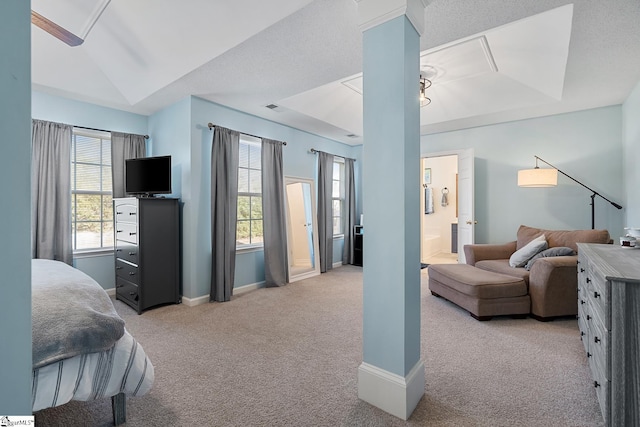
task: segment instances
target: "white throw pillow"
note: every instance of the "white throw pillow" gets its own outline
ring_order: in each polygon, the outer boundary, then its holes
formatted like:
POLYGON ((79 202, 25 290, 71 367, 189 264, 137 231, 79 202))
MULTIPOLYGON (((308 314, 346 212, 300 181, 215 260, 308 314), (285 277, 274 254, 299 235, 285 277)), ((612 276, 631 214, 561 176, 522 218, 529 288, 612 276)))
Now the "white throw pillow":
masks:
POLYGON ((531 258, 540 252, 548 248, 548 245, 544 234, 536 238, 531 241, 526 245, 512 254, 509 260, 509 265, 512 267, 521 267, 525 265, 531 258))

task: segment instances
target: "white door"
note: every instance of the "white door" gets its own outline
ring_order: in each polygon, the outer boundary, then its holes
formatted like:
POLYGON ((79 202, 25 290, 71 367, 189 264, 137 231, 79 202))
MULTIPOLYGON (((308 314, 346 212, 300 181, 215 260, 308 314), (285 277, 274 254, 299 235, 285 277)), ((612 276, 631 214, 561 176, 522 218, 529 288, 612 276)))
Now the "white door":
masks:
POLYGON ((474 232, 476 222, 474 218, 474 153, 473 149, 468 149, 458 153, 458 263, 465 263, 464 245, 475 243, 474 232))

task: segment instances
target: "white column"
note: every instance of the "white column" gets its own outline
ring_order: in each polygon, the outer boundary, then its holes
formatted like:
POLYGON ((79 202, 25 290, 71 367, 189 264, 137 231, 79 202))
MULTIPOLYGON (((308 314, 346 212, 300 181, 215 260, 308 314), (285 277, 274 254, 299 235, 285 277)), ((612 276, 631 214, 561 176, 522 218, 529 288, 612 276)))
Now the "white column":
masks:
POLYGON ((364 111, 363 180, 363 212, 367 218, 364 241, 363 360, 358 372, 358 394, 360 398, 402 419, 408 419, 424 393, 425 381, 424 366, 420 356, 420 294, 419 189, 420 177, 419 110, 419 50, 426 3, 421 0, 359 0, 358 6, 363 38, 364 111))

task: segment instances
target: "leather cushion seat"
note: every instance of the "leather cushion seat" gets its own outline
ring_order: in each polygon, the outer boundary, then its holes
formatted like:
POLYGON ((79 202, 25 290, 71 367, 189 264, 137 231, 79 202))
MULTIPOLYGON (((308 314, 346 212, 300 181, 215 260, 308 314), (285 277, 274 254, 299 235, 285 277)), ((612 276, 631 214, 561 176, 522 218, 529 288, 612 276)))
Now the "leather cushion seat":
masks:
POLYGON ((484 270, 465 264, 436 264, 429 266, 428 270, 429 278, 442 284, 463 294, 482 299, 506 298, 524 296, 528 294, 527 286, 522 278, 512 276, 484 270))

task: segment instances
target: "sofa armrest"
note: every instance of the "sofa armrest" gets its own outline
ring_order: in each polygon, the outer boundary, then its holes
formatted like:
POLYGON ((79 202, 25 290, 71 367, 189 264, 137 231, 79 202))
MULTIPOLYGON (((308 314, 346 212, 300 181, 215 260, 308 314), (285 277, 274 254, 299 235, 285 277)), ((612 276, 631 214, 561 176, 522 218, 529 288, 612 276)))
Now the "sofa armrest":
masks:
POLYGON ((516 251, 516 241, 515 241, 503 244, 480 244, 464 245, 464 251, 466 263, 473 266, 476 262, 484 260, 507 259, 516 251))
POLYGON ((547 257, 538 259, 531 268, 529 278, 529 292, 531 299, 531 311, 533 315, 543 319, 558 316, 577 315, 577 255, 571 256, 547 257))

